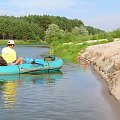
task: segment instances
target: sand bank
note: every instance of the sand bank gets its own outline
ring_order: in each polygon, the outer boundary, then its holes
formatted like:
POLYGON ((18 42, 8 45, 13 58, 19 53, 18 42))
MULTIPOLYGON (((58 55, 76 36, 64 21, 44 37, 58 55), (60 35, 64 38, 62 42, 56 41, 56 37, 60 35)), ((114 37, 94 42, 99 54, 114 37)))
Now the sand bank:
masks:
POLYGON ((86 49, 85 50, 82 54, 81 52, 80 58, 83 59, 84 59, 91 63, 96 71, 98 71, 101 75, 106 81, 108 85, 108 87, 110 94, 112 94, 116 99, 120 101, 120 41, 114 41, 116 42, 105 43, 107 44, 102 44, 98 45, 90 46, 86 49))

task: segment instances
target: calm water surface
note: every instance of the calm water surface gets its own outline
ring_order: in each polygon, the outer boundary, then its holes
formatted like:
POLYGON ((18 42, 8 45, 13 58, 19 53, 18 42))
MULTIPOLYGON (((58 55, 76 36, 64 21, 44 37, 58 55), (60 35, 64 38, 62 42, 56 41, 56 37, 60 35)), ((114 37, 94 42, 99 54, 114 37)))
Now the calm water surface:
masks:
MULTIPOLYGON (((86 68, 79 65, 67 63, 64 63, 64 68, 63 66, 62 72, 50 73, 46 74, 32 75, 24 74, 26 75, 12 75, 0 76, 0 81, 1 79, 0 86, 0 120, 115 120, 115 119, 112 113, 111 107, 101 93, 102 85, 93 73, 89 67, 86 68), (1 82, 4 81, 6 82, 1 82)), ((27 57, 36 57, 41 54, 45 53, 49 50, 48 48, 32 47, 18 47, 14 48, 16 49, 18 56, 27 57)), ((2 47, 0 47, 1 51, 2 47)))

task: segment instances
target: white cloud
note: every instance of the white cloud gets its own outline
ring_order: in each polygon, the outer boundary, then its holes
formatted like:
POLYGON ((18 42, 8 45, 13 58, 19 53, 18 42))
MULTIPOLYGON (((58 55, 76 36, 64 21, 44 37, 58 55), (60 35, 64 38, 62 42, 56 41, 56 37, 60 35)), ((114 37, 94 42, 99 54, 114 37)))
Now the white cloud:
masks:
POLYGON ((5 8, 0 8, 0 15, 8 15, 9 13, 9 11, 4 9, 5 8))
POLYGON ((113 15, 109 16, 103 16, 98 18, 94 18, 87 20, 87 19, 83 21, 86 23, 85 25, 93 26, 97 28, 104 29, 102 30, 110 31, 114 30, 118 28, 120 28, 120 15, 113 15))
POLYGON ((1 9, 0 11, 0 15, 4 14, 5 12, 5 11, 1 9))

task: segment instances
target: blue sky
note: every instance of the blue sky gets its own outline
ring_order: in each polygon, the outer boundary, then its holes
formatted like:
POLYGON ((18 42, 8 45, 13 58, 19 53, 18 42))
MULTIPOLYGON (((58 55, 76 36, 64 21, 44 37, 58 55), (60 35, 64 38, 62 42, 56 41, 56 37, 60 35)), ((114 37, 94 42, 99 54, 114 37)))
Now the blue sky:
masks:
POLYGON ((0 15, 12 15, 16 16, 32 15, 36 14, 39 15, 43 15, 47 14, 48 15, 52 15, 57 16, 55 15, 61 16, 68 17, 66 18, 74 19, 76 18, 83 21, 83 22, 86 26, 88 25, 97 28, 107 31, 110 31, 120 28, 120 0, 0 0, 0 15))

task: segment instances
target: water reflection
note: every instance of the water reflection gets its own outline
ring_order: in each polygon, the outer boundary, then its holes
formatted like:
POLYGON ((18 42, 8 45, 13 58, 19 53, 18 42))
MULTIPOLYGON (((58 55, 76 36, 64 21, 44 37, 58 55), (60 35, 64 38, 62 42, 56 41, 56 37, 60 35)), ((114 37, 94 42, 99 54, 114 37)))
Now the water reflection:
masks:
POLYGON ((17 92, 16 91, 17 87, 23 86, 25 83, 26 85, 26 83, 35 85, 36 84, 40 86, 47 85, 55 84, 56 80, 61 80, 62 78, 62 73, 63 72, 59 71, 55 73, 39 74, 35 74, 37 73, 31 74, 23 74, 7 75, 0 75, 0 93, 2 93, 2 97, 5 110, 6 109, 15 109, 16 101, 16 96, 17 92))
POLYGON ((79 62, 81 67, 82 67, 83 70, 87 71, 89 68, 89 64, 90 66, 89 62, 83 59, 78 59, 77 61, 79 62))
POLYGON ((4 103, 4 107, 7 109, 14 109, 15 107, 14 106, 16 102, 16 82, 12 81, 6 81, 4 84, 3 95, 4 103))

